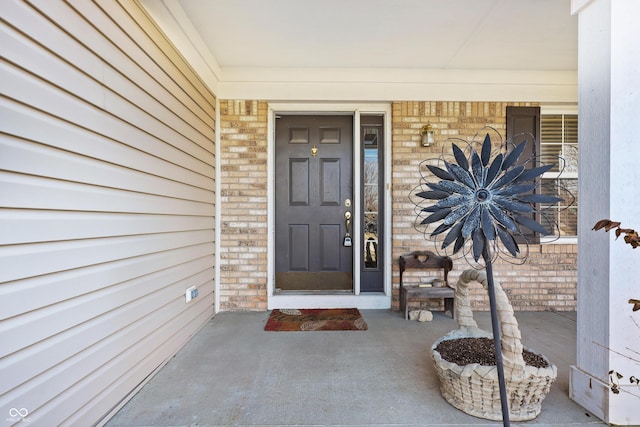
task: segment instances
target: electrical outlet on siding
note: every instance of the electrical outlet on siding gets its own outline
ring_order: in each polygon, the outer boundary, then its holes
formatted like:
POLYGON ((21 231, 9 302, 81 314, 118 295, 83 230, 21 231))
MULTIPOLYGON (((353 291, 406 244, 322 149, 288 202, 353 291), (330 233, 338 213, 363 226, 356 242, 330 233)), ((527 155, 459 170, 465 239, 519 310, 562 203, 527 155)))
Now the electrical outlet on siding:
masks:
POLYGON ((187 288, 185 292, 185 303, 189 303, 191 300, 195 299, 198 295, 198 290, 196 286, 192 286, 192 287, 187 288))

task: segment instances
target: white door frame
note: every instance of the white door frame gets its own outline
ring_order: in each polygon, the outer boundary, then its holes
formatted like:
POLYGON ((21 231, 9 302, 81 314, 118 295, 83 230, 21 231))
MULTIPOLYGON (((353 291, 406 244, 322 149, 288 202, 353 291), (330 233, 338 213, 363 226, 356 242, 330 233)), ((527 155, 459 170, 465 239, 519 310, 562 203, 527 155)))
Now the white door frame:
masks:
MULTIPOLYGON (((391 305, 392 263, 391 258, 391 136, 391 104, 383 104, 309 103, 269 103, 268 114, 268 252, 267 256, 268 268, 267 298, 269 310, 277 308, 338 308, 389 309, 391 305), (360 293, 360 256, 354 252, 353 278, 354 282, 354 294, 313 295, 309 294, 288 294, 274 295, 275 273, 275 118, 277 114, 288 114, 348 114, 354 116, 353 138, 354 212, 360 212, 362 197, 359 190, 361 183, 360 114, 379 113, 384 114, 384 169, 385 181, 383 199, 385 212, 384 225, 384 291, 379 293, 360 293)), ((354 251, 359 250, 360 234, 360 215, 354 215, 353 235, 354 239, 354 251)))

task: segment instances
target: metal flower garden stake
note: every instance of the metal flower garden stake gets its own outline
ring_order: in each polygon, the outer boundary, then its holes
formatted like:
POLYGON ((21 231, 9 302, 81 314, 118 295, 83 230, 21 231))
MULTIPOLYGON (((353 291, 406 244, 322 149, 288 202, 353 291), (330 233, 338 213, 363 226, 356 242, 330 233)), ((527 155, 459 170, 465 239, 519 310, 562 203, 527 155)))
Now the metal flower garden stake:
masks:
POLYGON ((419 198, 437 201, 429 206, 421 207, 419 215, 428 215, 420 223, 426 226, 438 224, 429 237, 438 240, 444 235, 440 249, 444 250, 453 244, 453 254, 463 249, 467 241, 471 241, 470 250, 476 263, 482 257, 486 270, 493 336, 498 374, 503 422, 505 426, 509 426, 509 410, 504 377, 504 371, 492 265, 493 254, 501 245, 512 257, 517 257, 521 250, 514 236, 523 235, 522 228, 545 235, 550 233, 532 217, 536 204, 555 204, 563 199, 536 193, 536 179, 555 165, 527 168, 526 162, 517 163, 527 144, 523 142, 507 152, 498 154, 492 159, 492 145, 490 136, 487 132, 479 153, 470 145, 468 157, 457 144, 452 144, 454 161, 441 160, 445 168, 427 164, 428 169, 440 181, 422 183, 424 190, 416 194, 419 198))

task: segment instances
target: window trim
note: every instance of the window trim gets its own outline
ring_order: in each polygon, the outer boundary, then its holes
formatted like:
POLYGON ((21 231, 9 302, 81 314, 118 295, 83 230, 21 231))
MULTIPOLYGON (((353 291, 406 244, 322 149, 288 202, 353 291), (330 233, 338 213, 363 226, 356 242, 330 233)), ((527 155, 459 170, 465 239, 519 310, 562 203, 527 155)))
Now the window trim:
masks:
POLYGON ((542 244, 573 244, 578 245, 578 236, 571 236, 551 237, 541 236, 539 243, 542 244))

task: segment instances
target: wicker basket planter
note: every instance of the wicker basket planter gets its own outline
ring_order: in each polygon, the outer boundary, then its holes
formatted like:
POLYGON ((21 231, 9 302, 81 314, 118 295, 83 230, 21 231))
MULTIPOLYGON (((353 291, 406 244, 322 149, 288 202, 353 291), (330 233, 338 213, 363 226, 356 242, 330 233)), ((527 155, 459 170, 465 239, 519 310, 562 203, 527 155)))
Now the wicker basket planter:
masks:
MULTIPOLYGON (((441 341, 462 338, 493 337, 490 333, 478 328, 471 310, 468 295, 468 287, 471 282, 479 282, 487 289, 487 277, 484 271, 466 270, 460 277, 456 287, 455 310, 459 328, 449 333, 435 342, 432 347, 432 354, 440 380, 442 396, 453 406, 468 414, 481 418, 492 420, 502 420, 502 414, 497 370, 496 366, 483 366, 476 363, 463 366, 444 360, 436 348, 441 341)), ((525 364, 523 357, 520 331, 511 306, 505 293, 499 284, 495 282, 496 299, 500 327, 505 379, 510 417, 514 421, 524 421, 533 419, 540 413, 542 401, 548 392, 552 383, 557 378, 557 368, 541 355, 549 367, 539 368, 525 364)))

